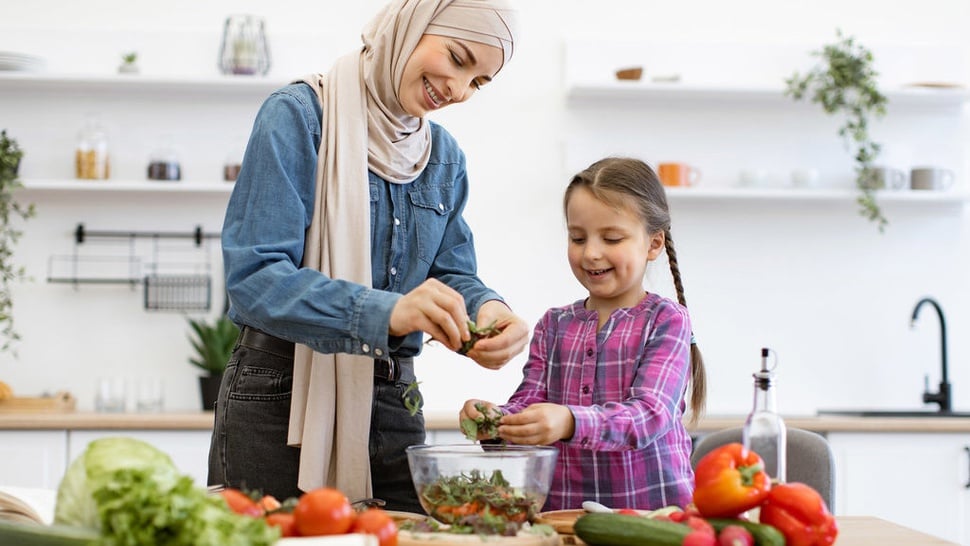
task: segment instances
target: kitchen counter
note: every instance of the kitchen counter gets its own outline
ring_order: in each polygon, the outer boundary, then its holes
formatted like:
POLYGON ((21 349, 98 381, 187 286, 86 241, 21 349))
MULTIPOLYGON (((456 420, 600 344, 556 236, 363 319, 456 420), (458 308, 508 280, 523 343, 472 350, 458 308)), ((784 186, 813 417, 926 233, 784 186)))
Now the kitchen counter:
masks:
MULTIPOLYGON (((211 430, 213 423, 213 412, 124 413, 120 414, 87 412, 42 413, 11 413, 0 413, 0 430, 93 430, 116 429, 161 430, 211 430)), ((923 432, 927 433, 970 432, 970 418, 948 417, 929 417, 907 418, 827 416, 784 416, 787 426, 823 433, 834 432, 923 432)), ((698 425, 690 428, 693 433, 702 434, 725 428, 741 426, 746 416, 712 415, 703 418, 698 425)), ((425 414, 426 425, 429 430, 458 430, 457 413, 436 411, 425 414)))

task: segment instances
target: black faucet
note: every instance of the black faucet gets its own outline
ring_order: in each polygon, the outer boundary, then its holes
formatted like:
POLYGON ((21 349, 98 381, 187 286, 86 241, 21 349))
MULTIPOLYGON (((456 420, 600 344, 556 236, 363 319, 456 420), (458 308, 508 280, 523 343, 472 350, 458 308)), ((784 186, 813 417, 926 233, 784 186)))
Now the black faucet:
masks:
POLYGON ((952 409, 952 403, 950 395, 950 391, 951 387, 948 381, 947 356, 946 327, 943 312, 939 303, 933 299, 928 297, 924 297, 916 305, 912 313, 911 328, 914 327, 921 307, 925 304, 931 304, 935 309, 940 322, 942 375, 939 386, 939 391, 935 393, 929 391, 929 380, 927 375, 925 379, 925 384, 923 396, 923 402, 927 404, 931 403, 935 403, 939 404, 941 413, 949 413, 952 409))

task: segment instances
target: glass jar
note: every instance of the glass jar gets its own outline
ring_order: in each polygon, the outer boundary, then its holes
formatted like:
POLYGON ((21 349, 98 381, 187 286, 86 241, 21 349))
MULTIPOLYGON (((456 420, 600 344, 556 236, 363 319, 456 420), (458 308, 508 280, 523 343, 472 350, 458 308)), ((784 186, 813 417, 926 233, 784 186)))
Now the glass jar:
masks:
POLYGON ((251 15, 240 14, 227 17, 224 27, 220 53, 219 66, 223 74, 242 75, 264 75, 268 72, 270 65, 269 51, 265 31, 265 24, 263 18, 251 15))
POLYGON ((173 181, 181 180, 181 174, 180 163, 176 152, 170 138, 166 137, 156 149, 151 152, 147 173, 148 180, 173 181))
POLYGON ((77 179, 96 180, 107 180, 110 176, 110 166, 107 136, 98 116, 90 113, 86 118, 83 126, 78 135, 75 154, 75 171, 77 179))

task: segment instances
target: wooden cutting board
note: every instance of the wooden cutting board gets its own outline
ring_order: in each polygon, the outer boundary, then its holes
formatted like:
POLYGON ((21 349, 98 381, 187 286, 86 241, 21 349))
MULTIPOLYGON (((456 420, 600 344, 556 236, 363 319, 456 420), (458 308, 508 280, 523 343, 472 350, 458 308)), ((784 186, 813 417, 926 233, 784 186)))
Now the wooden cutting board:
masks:
MULTIPOLYGON (((493 536, 466 535, 443 532, 415 532, 407 530, 401 530, 398 534, 398 546, 475 546, 479 545, 492 546, 561 546, 560 535, 544 536, 527 534, 511 537, 493 536)), ((405 512, 390 511, 390 515, 398 523, 414 519, 420 520, 426 518, 426 516, 405 512)))
POLYGON ((7 413, 45 413, 72 412, 75 410, 76 400, 69 392, 61 391, 52 396, 34 397, 13 397, 0 400, 0 412, 7 413))
POLYGON ((456 534, 444 532, 414 532, 403 530, 398 532, 398 546, 475 546, 479 545, 486 546, 561 546, 560 535, 544 536, 527 534, 513 537, 497 536, 485 536, 456 534))

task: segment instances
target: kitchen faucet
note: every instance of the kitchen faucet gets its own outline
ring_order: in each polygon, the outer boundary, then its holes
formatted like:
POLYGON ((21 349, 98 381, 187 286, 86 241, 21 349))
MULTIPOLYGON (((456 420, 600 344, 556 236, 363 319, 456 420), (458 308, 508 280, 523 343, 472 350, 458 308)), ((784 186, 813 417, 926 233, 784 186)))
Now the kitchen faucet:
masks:
POLYGON ((940 305, 933 298, 925 297, 918 302, 913 310, 910 327, 914 328, 921 307, 925 304, 930 304, 935 308, 940 324, 942 377, 939 386, 939 391, 935 393, 929 391, 929 379, 927 374, 925 377, 923 399, 924 404, 935 403, 939 404, 941 413, 951 412, 952 406, 952 402, 950 396, 950 385, 948 381, 947 359, 946 327, 943 312, 940 305))

